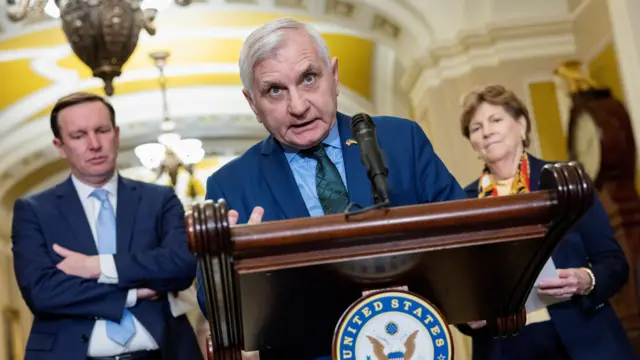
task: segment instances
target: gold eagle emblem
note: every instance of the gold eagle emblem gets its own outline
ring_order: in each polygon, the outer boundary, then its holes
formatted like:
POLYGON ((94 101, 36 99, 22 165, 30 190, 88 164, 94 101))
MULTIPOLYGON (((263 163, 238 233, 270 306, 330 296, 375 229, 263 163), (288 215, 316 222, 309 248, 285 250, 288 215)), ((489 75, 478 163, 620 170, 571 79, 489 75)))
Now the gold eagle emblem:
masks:
POLYGON ((595 81, 583 73, 582 68, 582 63, 577 60, 571 60, 561 63, 554 71, 554 75, 556 75, 563 79, 568 88, 569 93, 572 94, 593 89, 598 89, 599 87, 595 81))
MULTIPOLYGON (((386 343, 388 347, 389 343, 384 339, 377 339, 374 337, 367 335, 368 340, 370 341, 373 347, 373 351, 375 356, 377 360, 389 360, 387 353, 385 351, 385 346, 382 342, 386 343)), ((419 330, 416 330, 407 337, 404 342, 405 351, 403 356, 404 360, 411 360, 411 359, 415 353, 416 344, 415 346, 415 340, 419 330)))

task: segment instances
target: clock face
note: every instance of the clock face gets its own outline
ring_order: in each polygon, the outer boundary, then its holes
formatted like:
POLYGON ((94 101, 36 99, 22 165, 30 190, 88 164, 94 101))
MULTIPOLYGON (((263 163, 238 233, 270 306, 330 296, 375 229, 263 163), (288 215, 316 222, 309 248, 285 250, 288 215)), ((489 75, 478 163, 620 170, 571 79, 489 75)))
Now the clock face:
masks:
POLYGON ((600 170, 601 158, 601 141, 600 132, 595 121, 588 112, 582 112, 578 117, 573 130, 573 151, 577 160, 582 164, 590 177, 595 180, 600 170))

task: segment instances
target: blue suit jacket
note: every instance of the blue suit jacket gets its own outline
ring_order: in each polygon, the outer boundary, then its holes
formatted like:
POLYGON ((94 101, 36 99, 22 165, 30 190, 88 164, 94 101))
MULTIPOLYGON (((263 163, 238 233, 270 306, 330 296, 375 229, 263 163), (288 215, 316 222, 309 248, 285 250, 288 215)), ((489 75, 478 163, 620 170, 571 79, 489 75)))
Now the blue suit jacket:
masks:
MULTIPOLYGON (((254 207, 259 205, 265 209, 263 221, 271 221, 306 217, 310 216, 281 146, 273 137, 268 137, 214 173, 207 181, 207 198, 215 200, 223 198, 228 202, 229 208, 239 211, 239 223, 246 223, 254 207)), ((399 118, 382 116, 373 117, 380 147, 385 155, 389 171, 389 190, 392 206, 400 206, 461 199, 465 198, 464 192, 437 155, 422 129, 415 122, 399 118)), ((305 319, 274 319, 275 328, 265 330, 260 359, 267 358, 265 350, 278 348, 285 338, 289 345, 298 342, 301 348, 308 349, 318 344, 321 349, 315 354, 306 354, 310 357, 330 353, 331 339, 334 329, 341 315, 354 300, 361 296, 355 287, 340 289, 332 288, 332 279, 324 279, 326 283, 299 284, 296 293, 316 293, 321 304, 298 304, 293 301, 281 304, 282 308, 295 313, 305 314, 305 319)), ((350 117, 338 112, 337 121, 341 142, 350 201, 357 203, 364 207, 372 204, 372 192, 370 182, 360 158, 360 150, 357 144, 347 146, 347 139, 353 139, 350 127, 350 117)), ((198 296, 203 313, 206 314, 203 291, 199 285, 198 296)), ((280 353, 272 357, 282 359, 290 356, 280 353)), ((294 357, 305 358, 299 351, 294 357)))
MULTIPOLYGON (((21 199, 15 202, 12 233, 15 274, 23 297, 35 317, 26 348, 26 360, 85 359, 88 347, 88 341, 96 319, 120 320, 124 308, 128 289, 134 288, 150 288, 159 292, 181 291, 191 286, 196 270, 196 260, 188 251, 182 205, 171 188, 126 179, 119 176, 117 218, 117 253, 114 258, 119 278, 118 285, 99 284, 95 281, 67 275, 55 267, 63 259, 52 250, 52 245, 56 243, 68 249, 88 255, 98 255, 88 221, 70 176, 66 181, 41 193, 21 199)), ((130 310, 156 340, 166 359, 202 359, 193 330, 185 315, 173 318, 166 295, 158 300, 139 300, 130 310)))
MULTIPOLYGON (((569 230, 551 256, 557 269, 589 267, 589 263, 596 279, 596 287, 588 296, 574 296, 570 301, 558 303, 549 307, 551 320, 564 345, 573 359, 588 360, 613 359, 637 359, 626 334, 616 314, 607 300, 617 293, 628 279, 628 263, 621 248, 616 240, 606 212, 596 194, 594 203, 585 215, 569 230)), ((472 331, 466 327, 458 327, 464 332, 473 336, 474 359, 490 359, 491 346, 498 346, 500 339, 494 340, 484 331, 472 331)), ((529 155, 531 192, 539 190, 539 181, 542 169, 548 163, 529 155)), ((478 198, 478 179, 464 189, 469 198, 478 198)))

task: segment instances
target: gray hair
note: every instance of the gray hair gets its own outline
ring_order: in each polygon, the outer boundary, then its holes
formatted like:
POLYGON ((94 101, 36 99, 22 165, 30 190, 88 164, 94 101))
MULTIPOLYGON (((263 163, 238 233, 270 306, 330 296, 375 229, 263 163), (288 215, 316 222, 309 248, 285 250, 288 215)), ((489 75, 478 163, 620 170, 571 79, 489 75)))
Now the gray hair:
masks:
POLYGON ((239 59, 240 77, 245 91, 250 94, 250 91, 253 80, 253 72, 255 64, 264 59, 272 55, 276 52, 286 30, 302 30, 315 41, 320 56, 330 65, 330 57, 328 47, 326 43, 319 32, 311 27, 292 19, 285 18, 276 20, 268 23, 253 31, 246 39, 241 50, 239 59))

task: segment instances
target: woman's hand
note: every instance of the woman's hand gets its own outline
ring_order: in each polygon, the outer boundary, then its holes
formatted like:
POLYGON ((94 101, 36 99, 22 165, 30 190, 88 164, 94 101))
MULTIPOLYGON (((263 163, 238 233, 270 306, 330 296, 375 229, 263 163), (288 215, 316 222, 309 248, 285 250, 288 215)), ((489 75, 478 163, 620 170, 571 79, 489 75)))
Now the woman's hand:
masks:
POLYGON ((592 279, 588 272, 583 269, 569 268, 571 269, 558 269, 557 272, 559 278, 540 281, 538 293, 553 296, 558 299, 565 300, 570 298, 574 295, 585 295, 591 288, 593 284, 592 279))

